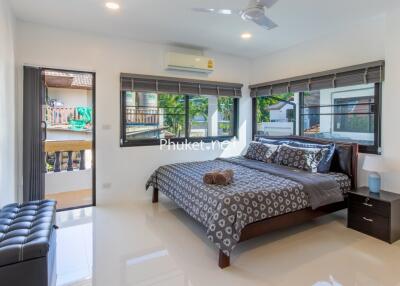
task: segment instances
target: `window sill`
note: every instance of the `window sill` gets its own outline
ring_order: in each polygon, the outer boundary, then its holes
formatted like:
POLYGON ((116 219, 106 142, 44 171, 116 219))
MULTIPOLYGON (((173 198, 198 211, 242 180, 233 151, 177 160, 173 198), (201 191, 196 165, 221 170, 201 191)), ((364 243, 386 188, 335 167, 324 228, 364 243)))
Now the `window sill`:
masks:
MULTIPOLYGON (((175 138, 169 139, 168 144, 165 145, 170 145, 170 143, 175 144, 199 143, 201 142, 206 143, 216 142, 227 141, 231 141, 236 138, 238 137, 236 136, 217 136, 219 137, 215 137, 193 138, 175 138)), ((144 140, 139 140, 122 142, 119 146, 123 148, 128 147, 152 146, 159 146, 163 143, 161 141, 165 139, 142 139, 144 140)))

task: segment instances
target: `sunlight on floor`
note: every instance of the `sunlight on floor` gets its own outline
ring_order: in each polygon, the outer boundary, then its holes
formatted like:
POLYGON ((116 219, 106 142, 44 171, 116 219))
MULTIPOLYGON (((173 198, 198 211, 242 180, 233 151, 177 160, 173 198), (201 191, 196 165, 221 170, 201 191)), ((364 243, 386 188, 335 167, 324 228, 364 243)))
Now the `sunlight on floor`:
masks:
POLYGON ((57 209, 64 209, 82 206, 87 206, 92 204, 92 190, 90 189, 86 189, 88 190, 83 190, 67 192, 48 194, 45 195, 45 198, 51 200, 56 200, 57 202, 57 209))
POLYGON ((93 250, 93 233, 92 208, 85 208, 64 212, 59 212, 57 215, 57 221, 59 228, 57 236, 57 286, 91 286, 92 284, 93 250))
POLYGON ((400 241, 391 245, 350 229, 346 228, 346 212, 342 211, 299 226, 276 232, 240 244, 233 253, 232 265, 223 271, 217 267, 217 252, 215 246, 208 240, 204 228, 195 222, 172 202, 162 197, 159 204, 143 202, 126 205, 105 206, 72 210, 57 213, 57 223, 60 227, 57 233, 57 286, 201 286, 205 285, 254 286, 350 286, 363 285, 400 286, 400 279, 398 274, 400 251, 400 241))

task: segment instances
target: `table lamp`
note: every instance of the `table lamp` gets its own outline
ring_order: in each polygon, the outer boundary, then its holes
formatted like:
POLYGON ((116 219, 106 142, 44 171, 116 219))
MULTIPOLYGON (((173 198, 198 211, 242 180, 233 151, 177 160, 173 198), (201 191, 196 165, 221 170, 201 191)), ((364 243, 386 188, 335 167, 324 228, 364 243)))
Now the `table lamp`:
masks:
POLYGON ((368 179, 368 185, 370 192, 377 193, 379 193, 381 189, 381 178, 380 173, 386 172, 387 170, 387 166, 385 163, 384 159, 380 156, 372 156, 368 155, 370 156, 366 156, 363 165, 363 170, 370 172, 368 179))

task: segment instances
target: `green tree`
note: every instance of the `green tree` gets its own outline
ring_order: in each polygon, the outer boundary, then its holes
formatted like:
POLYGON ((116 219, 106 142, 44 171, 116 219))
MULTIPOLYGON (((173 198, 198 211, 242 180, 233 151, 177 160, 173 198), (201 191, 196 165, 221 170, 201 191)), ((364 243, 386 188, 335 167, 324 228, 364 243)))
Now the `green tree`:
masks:
POLYGON ((158 104, 159 108, 164 110, 164 125, 168 126, 168 131, 173 134, 177 137, 181 137, 181 133, 185 132, 184 131, 185 121, 184 111, 185 109, 184 96, 180 95, 170 94, 159 94, 158 99, 158 104))
MULTIPOLYGON (((185 95, 167 94, 161 93, 158 97, 158 107, 164 110, 164 125, 168 127, 168 131, 174 134, 179 138, 184 131, 185 127, 185 95)), ((207 123, 208 119, 208 98, 203 96, 189 96, 189 124, 188 128, 190 133, 193 126, 196 122, 192 120, 196 117, 202 117, 207 123)), ((222 115, 225 121, 232 121, 233 98, 225 97, 218 97, 218 112, 223 114, 222 115)), ((231 128, 232 128, 231 123, 224 123, 221 128, 226 132, 230 132, 231 128)))
POLYGON ((293 99, 294 95, 293 93, 285 93, 280 95, 268 97, 258 97, 257 100, 257 106, 256 119, 257 123, 268 122, 270 121, 270 112, 269 107, 270 105, 274 105, 282 101, 290 101, 293 99))
POLYGON ((232 129, 233 111, 233 103, 234 99, 229 97, 219 97, 218 100, 218 112, 221 114, 224 121, 229 121, 229 124, 228 122, 224 122, 220 124, 221 125, 218 127, 222 129, 224 134, 231 134, 232 129))
POLYGON ((188 129, 190 135, 194 120, 193 122, 194 117, 202 117, 207 123, 208 117, 208 98, 203 96, 190 96, 189 99, 189 115, 190 117, 188 129))

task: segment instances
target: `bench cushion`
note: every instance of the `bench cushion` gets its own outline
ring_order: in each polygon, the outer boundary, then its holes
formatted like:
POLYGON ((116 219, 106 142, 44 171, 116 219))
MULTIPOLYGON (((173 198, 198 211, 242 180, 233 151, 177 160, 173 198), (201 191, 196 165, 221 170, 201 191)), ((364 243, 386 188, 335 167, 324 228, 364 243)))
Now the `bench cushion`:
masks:
POLYGON ((48 252, 50 238, 55 224, 56 202, 48 200, 36 201, 20 204, 11 204, 4 207, 0 210, 0 266, 11 264, 32 259, 46 256, 48 252))

